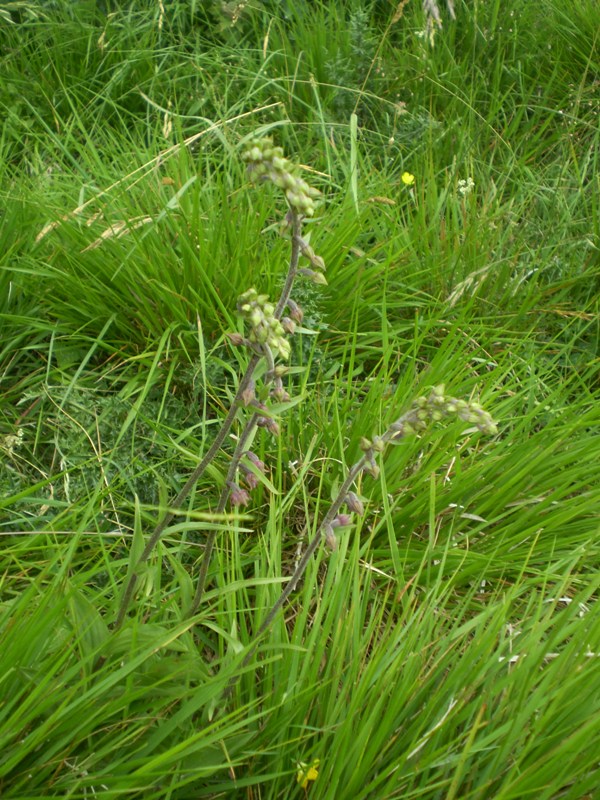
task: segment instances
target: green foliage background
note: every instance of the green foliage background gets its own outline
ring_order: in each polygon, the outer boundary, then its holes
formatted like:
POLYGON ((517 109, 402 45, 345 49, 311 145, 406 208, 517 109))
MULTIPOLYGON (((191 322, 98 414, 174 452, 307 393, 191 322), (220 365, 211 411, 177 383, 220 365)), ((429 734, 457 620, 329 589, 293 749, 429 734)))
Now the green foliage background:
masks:
POLYGON ((440 1, 443 27, 431 26, 420 2, 224 2, 190 0, 117 2, 0 2, 0 544, 0 795, 4 798, 294 798, 587 798, 599 791, 600 669, 598 432, 599 292, 598 134, 600 9, 594 0, 456 0, 454 21, 440 1), (125 578, 148 533, 204 453, 233 397, 245 356, 228 346, 224 333, 237 329, 235 298, 252 285, 275 296, 285 270, 288 244, 276 234, 285 206, 274 190, 249 186, 239 149, 255 133, 272 135, 326 199, 309 231, 328 268, 326 289, 301 284, 295 295, 313 332, 296 336, 289 391, 304 400, 281 419, 281 438, 260 434, 254 443, 276 491, 258 490, 246 515, 213 513, 227 466, 226 452, 199 483, 144 571, 134 609, 119 634, 110 631, 125 578), (222 695, 308 538, 358 453, 360 437, 380 432, 426 389, 441 382, 456 396, 479 398, 500 425, 493 441, 453 424, 389 451, 379 481, 363 478, 360 489, 368 510, 333 553, 321 551, 226 704, 222 695), (204 607, 193 620, 185 620, 206 533, 220 531, 204 607), (317 780, 301 788, 298 763, 320 761, 317 780), (459 182, 471 177, 475 189, 462 195, 459 182))

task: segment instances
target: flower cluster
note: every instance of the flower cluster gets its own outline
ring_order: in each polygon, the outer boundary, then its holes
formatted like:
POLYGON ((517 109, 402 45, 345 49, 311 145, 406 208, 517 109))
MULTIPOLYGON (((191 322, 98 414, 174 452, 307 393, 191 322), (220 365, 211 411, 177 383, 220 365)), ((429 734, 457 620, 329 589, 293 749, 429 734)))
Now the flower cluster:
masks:
POLYGON ((444 384, 433 388, 429 395, 418 397, 413 403, 411 409, 390 425, 389 429, 381 436, 376 436, 371 440, 363 437, 360 444, 363 454, 362 470, 377 479, 380 470, 375 457, 384 451, 388 443, 425 430, 430 424, 454 415, 463 421, 475 426, 481 432, 493 436, 499 431, 490 414, 483 409, 479 403, 446 396, 444 384))
POLYGON ((345 528, 352 525, 351 512, 361 517, 365 511, 363 502, 355 492, 350 490, 360 473, 366 473, 377 479, 381 471, 377 459, 389 444, 408 435, 423 431, 432 423, 453 416, 473 425, 482 432, 490 435, 497 434, 497 427, 491 416, 476 402, 469 402, 445 396, 445 386, 441 385, 433 388, 429 395, 418 397, 407 412, 389 426, 383 434, 369 439, 363 436, 359 444, 363 453, 360 459, 352 466, 341 487, 338 495, 324 519, 319 531, 324 536, 327 546, 331 549, 337 548, 336 528, 345 528), (349 513, 338 513, 342 503, 346 504, 349 513))
MULTIPOLYGON (((249 342, 278 353, 282 359, 287 360, 290 355, 291 347, 282 324, 275 316, 275 306, 268 301, 268 296, 263 294, 259 295, 255 288, 251 288, 239 297, 237 307, 240 314, 248 323, 250 327, 248 338, 249 342)), ((233 343, 242 343, 235 336, 229 336, 233 343)))
POLYGON ((316 759, 310 764, 303 762, 299 762, 297 766, 297 782, 302 789, 306 790, 311 782, 317 781, 320 763, 320 759, 316 759))
POLYGON ((444 384, 433 388, 429 396, 418 397, 413 403, 411 410, 391 425, 392 438, 409 434, 426 428, 430 423, 439 421, 446 417, 456 416, 463 421, 476 426, 483 433, 494 436, 498 431, 497 427, 490 414, 483 409, 477 402, 458 399, 451 397, 446 397, 444 384))
POLYGON ((287 159, 283 155, 283 148, 274 146, 271 138, 263 138, 252 141, 242 157, 247 162, 250 174, 255 178, 272 181, 279 188, 283 191, 290 206, 296 212, 305 216, 313 216, 315 209, 315 201, 321 194, 318 190, 308 185, 297 173, 297 168, 287 159))
POLYGON ((469 194, 473 191, 475 184, 472 178, 468 177, 466 180, 462 179, 458 181, 458 191, 463 197, 469 194))

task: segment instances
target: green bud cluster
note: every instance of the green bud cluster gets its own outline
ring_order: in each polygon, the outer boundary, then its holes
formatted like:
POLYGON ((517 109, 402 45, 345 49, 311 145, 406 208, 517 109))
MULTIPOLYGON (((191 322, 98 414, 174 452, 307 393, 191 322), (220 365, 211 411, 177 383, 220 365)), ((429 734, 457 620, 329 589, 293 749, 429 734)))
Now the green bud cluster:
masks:
POLYGON ((494 436, 498 431, 497 427, 490 414, 483 409, 479 404, 445 396, 445 386, 441 385, 433 388, 429 396, 421 396, 414 401, 410 410, 390 426, 391 439, 397 439, 426 429, 430 424, 451 416, 456 416, 463 421, 476 426, 483 433, 494 436))
POLYGON ((409 411, 393 422, 383 436, 375 436, 372 441, 365 437, 361 438, 360 447, 364 454, 362 461, 362 470, 376 478, 380 472, 375 458, 384 451, 386 444, 423 431, 432 423, 440 421, 445 418, 455 416, 463 421, 473 425, 484 434, 494 435, 499 431, 490 414, 483 409, 479 403, 466 401, 446 396, 444 384, 433 388, 429 395, 416 398, 409 411))
POLYGON ((489 413, 484 410, 478 402, 467 401, 446 396, 444 384, 433 388, 428 397, 423 396, 416 399, 413 404, 415 426, 420 430, 431 422, 435 422, 450 416, 456 416, 463 421, 476 426, 482 433, 493 435, 498 432, 497 426, 489 413))
POLYGON ((248 169, 253 178, 267 180, 272 182, 283 191, 290 206, 295 212, 309 217, 314 215, 315 207, 315 201, 321 194, 318 190, 310 186, 297 174, 298 168, 284 157, 282 148, 274 146, 271 138, 263 138, 252 140, 242 157, 248 164, 248 169))
POLYGON ((272 351, 278 353, 282 359, 286 360, 290 357, 291 346, 285 335, 285 331, 281 323, 275 316, 275 306, 268 301, 268 296, 263 294, 259 295, 255 288, 251 288, 239 297, 237 307, 240 314, 249 324, 250 330, 248 341, 263 347, 267 347, 272 351))

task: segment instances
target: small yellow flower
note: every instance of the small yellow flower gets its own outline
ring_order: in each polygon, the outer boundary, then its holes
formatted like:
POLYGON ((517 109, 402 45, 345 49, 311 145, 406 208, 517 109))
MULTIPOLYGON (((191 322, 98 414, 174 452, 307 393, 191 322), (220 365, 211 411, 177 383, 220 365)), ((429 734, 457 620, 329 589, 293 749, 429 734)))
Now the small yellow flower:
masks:
POLYGON ((415 182, 415 176, 412 174, 408 172, 404 172, 401 177, 402 182, 406 185, 409 186, 413 185, 415 182))
POLYGON ((303 762, 299 762, 297 766, 297 781, 300 785, 302 789, 307 789, 309 782, 317 780, 320 761, 319 759, 315 759, 310 766, 303 762))

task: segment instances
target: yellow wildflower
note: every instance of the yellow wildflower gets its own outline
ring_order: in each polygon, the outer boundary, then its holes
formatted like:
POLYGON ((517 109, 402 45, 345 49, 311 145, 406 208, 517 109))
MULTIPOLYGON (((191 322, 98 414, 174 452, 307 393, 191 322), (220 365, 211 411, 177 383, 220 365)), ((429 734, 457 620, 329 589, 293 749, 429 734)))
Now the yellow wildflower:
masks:
POLYGON ((408 172, 404 172, 401 177, 402 182, 406 185, 409 186, 413 185, 415 182, 415 176, 412 174, 408 172))
POLYGON ((297 781, 300 785, 302 789, 307 789, 309 782, 317 780, 320 761, 319 759, 314 759, 311 765, 309 765, 303 762, 299 762, 297 766, 298 769, 297 774, 297 781))

